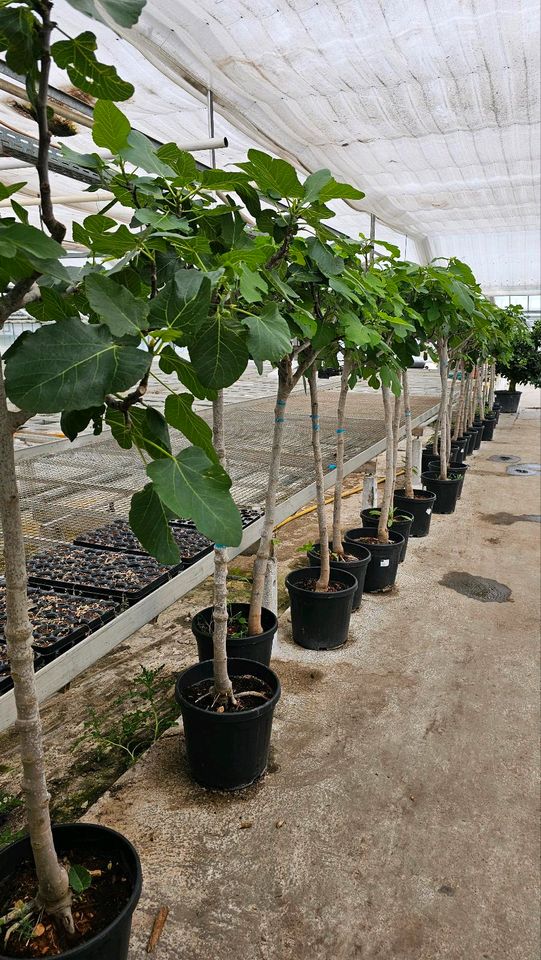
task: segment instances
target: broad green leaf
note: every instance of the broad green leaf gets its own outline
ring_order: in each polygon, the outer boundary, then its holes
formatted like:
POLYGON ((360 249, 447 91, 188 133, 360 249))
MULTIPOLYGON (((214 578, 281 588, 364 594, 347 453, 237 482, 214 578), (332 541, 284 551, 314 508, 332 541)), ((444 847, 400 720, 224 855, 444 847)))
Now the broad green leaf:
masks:
POLYGON ((304 197, 304 201, 311 203, 319 199, 319 196, 322 189, 325 186, 332 180, 332 176, 329 170, 325 169, 321 169, 308 176, 303 185, 304 197))
POLYGON ((90 32, 85 32, 73 39, 58 41, 51 46, 51 54, 56 64, 61 68, 66 70, 70 79, 74 86, 98 99, 113 101, 123 101, 129 99, 134 93, 133 85, 122 80, 118 75, 114 66, 106 65, 99 63, 95 55, 97 44, 96 37, 90 32))
POLYGON ((332 176, 330 181, 322 187, 319 193, 319 201, 324 204, 331 200, 337 199, 362 200, 365 196, 364 192, 353 187, 345 183, 337 182, 332 176))
POLYGON ((149 318, 150 329, 157 331, 170 330, 177 331, 185 337, 194 334, 198 335, 198 331, 209 315, 211 296, 211 284, 209 278, 197 270, 178 269, 175 273, 174 278, 165 285, 151 304, 149 318))
POLYGON ((248 179, 246 174, 224 171, 217 169, 208 169, 199 174, 199 178, 203 188, 222 191, 233 190, 239 185, 248 184, 248 179))
POLYGON ((92 129, 92 137, 96 145, 108 149, 114 154, 118 153, 126 144, 131 127, 129 120, 112 101, 103 99, 96 102, 93 113, 94 121, 92 129))
POLYGON ((333 290, 352 302, 360 303, 361 301, 355 292, 351 290, 347 283, 340 277, 333 276, 329 278, 329 285, 333 290))
POLYGON ((241 268, 240 281, 240 290, 241 294, 248 303, 253 303, 261 301, 268 292, 268 285, 260 273, 251 270, 245 265, 241 268))
POLYGON ((204 385, 216 389, 221 389, 231 385, 237 381, 247 366, 249 355, 243 332, 227 324, 219 314, 214 314, 198 327, 195 338, 189 342, 189 353, 197 375, 204 385))
POLYGON ((39 56, 40 48, 38 34, 38 23, 27 6, 9 6, 2 4, 0 20, 0 50, 6 50, 6 63, 10 68, 18 73, 35 71, 35 64, 39 56))
POLYGON ((21 223, 9 223, 0 227, 0 240, 14 244, 16 248, 33 257, 46 260, 65 256, 65 252, 59 244, 45 233, 33 226, 21 223))
POLYGON ((361 321, 358 317, 350 311, 343 311, 340 315, 340 319, 343 325, 346 339, 357 346, 364 346, 371 342, 371 332, 361 321))
MULTIPOLYGON (((114 22, 121 26, 129 28, 137 23, 140 15, 145 5, 146 0, 100 0, 100 4, 114 22)), ((103 17, 96 4, 96 0, 66 0, 74 8, 96 20, 103 23, 107 22, 103 17)))
POLYGON ((256 190, 247 182, 245 184, 237 183, 235 187, 235 191, 251 215, 255 218, 261 213, 261 206, 259 196, 256 190))
POLYGON ((299 299, 299 294, 287 283, 281 279, 277 270, 270 270, 265 273, 276 290, 281 293, 284 298, 291 303, 299 299))
POLYGON ((149 301, 136 298, 128 289, 110 279, 103 273, 95 273, 85 278, 85 291, 90 307, 103 321, 115 337, 120 337, 130 334, 139 334, 147 325, 147 318, 149 310, 149 301))
POLYGON ((41 290, 41 299, 28 303, 25 308, 29 314, 41 322, 55 321, 79 315, 76 301, 73 296, 64 296, 57 291, 51 288, 43 287, 41 290))
POLYGON ((190 226, 186 218, 181 218, 165 212, 154 211, 149 208, 144 207, 135 211, 134 218, 140 223, 151 226, 160 231, 175 231, 179 230, 184 233, 190 232, 190 226))
POLYGON ((251 148, 248 152, 248 161, 236 165, 247 173, 256 183, 263 193, 268 193, 274 198, 299 198, 303 196, 303 187, 300 182, 294 167, 283 159, 276 159, 261 151, 251 148))
POLYGON ((310 256, 317 265, 323 275, 327 277, 333 277, 343 272, 344 268, 344 263, 342 259, 334 255, 331 250, 318 239, 313 237, 307 238, 307 245, 310 256))
POLYGON ((153 462, 147 466, 147 474, 154 484, 162 502, 179 517, 192 518, 200 531, 210 539, 226 546, 238 546, 242 538, 242 525, 240 515, 229 491, 231 482, 223 470, 211 461, 203 451, 196 447, 189 447, 173 458, 153 462))
POLYGON ((168 424, 181 432, 191 444, 204 450, 208 457, 212 460, 217 460, 212 438, 212 430, 205 420, 196 413, 192 408, 194 397, 186 392, 182 394, 171 394, 167 396, 165 403, 165 418, 168 424))
POLYGON ((266 306, 258 316, 247 316, 243 318, 243 322, 248 328, 249 332, 247 340, 248 348, 252 357, 256 361, 268 360, 276 363, 291 352, 292 346, 290 333, 288 324, 278 311, 277 305, 271 303, 266 306))
POLYGON ((29 218, 29 214, 28 210, 13 199, 12 198, 10 202, 13 210, 19 221, 25 224, 28 224, 29 218))
POLYGON ((169 512, 161 500, 153 484, 149 483, 139 492, 133 495, 129 515, 129 521, 131 528, 144 548, 162 564, 177 564, 180 559, 179 549, 174 539, 168 522, 169 512))
POLYGON ((197 168, 195 160, 189 153, 180 149, 175 143, 171 142, 160 146, 156 152, 158 158, 174 171, 176 177, 176 181, 182 181, 176 185, 185 185, 192 182, 196 178, 197 172, 197 168))
POLYGON ((123 159, 130 162, 136 167, 141 168, 150 173, 154 173, 163 177, 174 177, 174 170, 162 161, 158 156, 156 150, 149 139, 143 134, 132 129, 127 138, 127 145, 123 146, 118 152, 123 159))
POLYGON ((79 894, 87 890, 91 885, 92 881, 92 877, 88 869, 81 865, 74 865, 69 868, 68 878, 69 884, 72 890, 77 894, 79 894))
POLYGON ((6 199, 26 185, 26 182, 18 182, 18 183, 7 185, 0 183, 0 200, 6 199))
POLYGON ((122 449, 131 449, 133 445, 146 451, 156 460, 171 454, 171 444, 167 422, 161 413, 153 408, 133 405, 126 416, 122 411, 109 408, 107 411, 106 420, 111 429, 112 435, 122 449))
POLYGON ((195 372, 191 363, 176 353, 173 347, 167 346, 162 350, 159 360, 159 364, 162 371, 168 374, 175 373, 178 379, 187 389, 192 394, 199 399, 208 399, 212 400, 216 398, 216 391, 204 386, 200 381, 195 372))
POLYGON ((86 410, 80 410, 66 411, 61 414, 60 425, 62 431, 71 442, 93 421, 94 428, 93 432, 95 436, 102 433, 102 418, 106 406, 102 406, 90 408, 86 410))
POLYGON ((102 404, 106 395, 112 390, 126 390, 143 377, 148 370, 150 355, 131 346, 122 346, 111 341, 108 329, 104 326, 89 325, 74 317, 44 326, 32 333, 19 337, 4 355, 6 362, 6 389, 10 400, 20 408, 44 413, 84 409, 102 404))
POLYGON ((104 161, 97 153, 83 154, 73 150, 69 147, 62 143, 60 147, 63 156, 72 163, 84 168, 98 170, 104 165, 104 161))
POLYGON ((73 240, 87 246, 95 255, 110 255, 114 257, 121 257, 137 249, 138 245, 141 241, 140 235, 131 233, 124 224, 114 230, 117 226, 116 221, 109 217, 99 214, 92 214, 83 220, 83 225, 73 222, 73 240))
POLYGON ((250 268, 256 268, 266 263, 274 252, 274 247, 267 243, 255 243, 245 247, 236 247, 227 251, 219 256, 219 262, 225 266, 229 266, 233 267, 240 264, 245 264, 250 268))

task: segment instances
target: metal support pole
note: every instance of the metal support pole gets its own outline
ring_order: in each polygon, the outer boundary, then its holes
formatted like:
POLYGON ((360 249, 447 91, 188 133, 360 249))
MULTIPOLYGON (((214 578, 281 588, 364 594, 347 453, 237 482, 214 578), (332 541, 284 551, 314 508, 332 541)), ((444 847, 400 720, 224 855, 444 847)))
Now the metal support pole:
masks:
POLYGON ((361 497, 361 510, 370 509, 377 507, 378 496, 377 485, 377 458, 370 461, 364 465, 362 473, 363 477, 363 487, 361 497))

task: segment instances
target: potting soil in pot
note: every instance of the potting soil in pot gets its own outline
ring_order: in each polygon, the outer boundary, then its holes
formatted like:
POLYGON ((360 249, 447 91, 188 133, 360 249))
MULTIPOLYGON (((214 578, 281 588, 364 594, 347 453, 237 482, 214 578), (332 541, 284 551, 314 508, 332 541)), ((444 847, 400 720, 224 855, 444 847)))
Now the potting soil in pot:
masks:
POLYGON ((213 689, 213 679, 207 679, 184 689, 182 693, 188 702, 210 712, 226 713, 240 712, 256 708, 272 698, 273 692, 268 684, 260 678, 250 675, 232 676, 233 693, 237 701, 236 704, 229 703, 223 706, 218 705, 213 689))
MULTIPOLYGON (((23 930, 29 931, 20 935, 15 929, 6 943, 3 931, 0 941, 0 950, 3 956, 18 958, 32 958, 55 957, 88 941, 115 920, 131 896, 132 888, 128 878, 117 860, 107 851, 94 852, 85 847, 69 851, 59 858, 68 871, 73 865, 82 866, 91 873, 91 883, 87 890, 74 896, 72 911, 76 932, 74 938, 68 938, 46 914, 33 915, 23 930)), ((0 917, 13 910, 16 903, 26 903, 32 900, 36 893, 37 883, 33 864, 27 862, 22 864, 18 871, 0 885, 0 917)))
MULTIPOLYGON (((297 581, 297 586, 302 589, 310 591, 316 592, 316 586, 318 581, 315 579, 308 579, 297 581)), ((319 592, 324 593, 332 593, 344 591, 344 585, 343 583, 331 580, 328 585, 327 589, 319 592)))

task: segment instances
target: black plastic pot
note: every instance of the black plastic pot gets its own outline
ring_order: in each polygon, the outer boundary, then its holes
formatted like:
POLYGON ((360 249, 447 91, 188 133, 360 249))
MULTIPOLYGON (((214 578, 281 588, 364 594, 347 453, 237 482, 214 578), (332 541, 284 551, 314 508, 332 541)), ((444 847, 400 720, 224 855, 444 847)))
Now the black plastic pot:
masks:
MULTIPOLYGON (((404 537, 404 542, 400 554, 399 562, 403 562, 406 556, 407 546, 413 520, 413 513, 400 510, 394 517, 390 529, 399 533, 404 537)), ((364 526, 368 526, 377 527, 379 523, 380 512, 379 508, 362 510, 360 515, 364 526), (372 513, 374 509, 378 512, 372 513)))
MULTIPOLYGON (((92 855, 99 853, 119 862, 131 885, 131 893, 129 899, 113 922, 85 943, 59 954, 60 960, 127 960, 128 955, 132 916, 140 897, 142 884, 141 866, 138 854, 130 842, 120 833, 97 824, 76 823, 53 826, 53 835, 57 852, 60 857, 75 849, 80 857, 79 862, 84 863, 85 851, 92 855)), ((0 888, 18 869, 21 864, 32 859, 31 844, 28 836, 0 851, 0 888)), ((6 960, 6 955, 0 951, 0 960, 6 960)))
POLYGON ((467 455, 469 456, 473 454, 475 448, 475 444, 477 437, 477 430, 471 427, 464 433, 468 438, 468 442, 467 455))
MULTIPOLYGON (((278 625, 278 620, 274 613, 266 608, 262 608, 262 618, 263 634, 239 638, 227 637, 227 658, 239 658, 252 660, 269 666, 271 658, 273 641, 278 625)), ((211 630, 213 607, 207 607, 194 616, 191 623, 191 628, 197 643, 199 662, 211 660, 213 656, 213 640, 211 630)), ((231 617, 241 613, 247 621, 250 607, 249 603, 230 603, 228 606, 231 617)))
POLYGON ((479 450, 483 436, 484 430, 484 425, 482 421, 474 421, 473 427, 476 431, 477 435, 475 439, 474 446, 474 450, 479 450))
MULTIPOLYGON (((394 584, 396 579, 402 545, 404 539, 400 533, 389 530, 389 543, 383 544, 361 543, 371 552, 371 560, 368 566, 365 581, 365 592, 377 592, 390 589, 394 584)), ((373 537, 375 532, 373 527, 363 527, 361 528, 353 528, 346 532, 345 539, 348 543, 360 543, 363 537, 373 537)))
POLYGON ((281 695, 281 689, 278 677, 269 667, 251 660, 237 658, 228 660, 229 677, 249 675, 263 680, 273 690, 271 699, 254 708, 242 711, 218 713, 209 711, 189 702, 184 695, 186 688, 213 677, 213 662, 207 660, 189 668, 177 678, 175 693, 176 700, 181 709, 188 762, 194 780, 204 787, 225 790, 235 790, 249 786, 263 775, 267 768, 274 709, 281 695))
POLYGON ((423 473, 421 479, 424 486, 429 490, 436 494, 436 499, 433 508, 433 513, 438 514, 452 514, 455 510, 459 492, 460 478, 456 479, 440 480, 437 474, 429 473, 423 473))
POLYGON ((467 443, 466 438, 461 437, 456 440, 451 440, 451 450, 458 450, 458 453, 451 462, 459 462, 463 461, 465 454, 467 443))
POLYGON ((483 420, 484 427, 483 440, 492 441, 496 422, 495 418, 491 417, 488 417, 483 420))
POLYGON ((518 411, 520 400, 522 393, 521 391, 510 392, 509 390, 496 390, 495 395, 497 398, 500 405, 500 413, 515 413, 518 411))
MULTIPOLYGON (((361 604, 366 572, 371 556, 369 550, 362 546, 343 542, 344 549, 356 558, 354 561, 349 561, 345 562, 331 559, 330 563, 331 569, 345 569, 352 573, 357 579, 357 588, 353 598, 353 602, 352 611, 357 610, 361 604)), ((308 551, 307 555, 310 565, 314 567, 320 567, 319 543, 316 543, 313 550, 308 551)), ((332 550, 332 544, 328 545, 332 550)))
POLYGON ((332 568, 330 579, 344 585, 342 590, 330 593, 319 593, 303 588, 300 584, 304 580, 319 577, 320 567, 306 567, 294 570, 287 575, 285 583, 290 599, 292 636, 295 643, 305 648, 317 650, 333 649, 341 646, 347 641, 353 601, 358 585, 356 577, 341 565, 340 569, 332 568))
MULTIPOLYGON (((469 469, 469 465, 465 463, 453 464, 450 468, 450 473, 457 474, 460 476, 459 489, 457 499, 461 498, 466 471, 469 469)), ((429 466, 428 472, 435 474, 438 478, 440 469, 440 463, 432 462, 429 466)))
POLYGON ((425 490, 418 489, 414 489, 414 498, 405 497, 402 491, 396 491, 394 495, 394 506, 401 510, 405 510, 413 516, 413 521, 410 530, 409 536, 415 538, 419 538, 427 536, 429 532, 433 506, 435 499, 435 494, 425 490))
POLYGON ((498 423, 501 410, 501 406, 499 402, 495 401, 492 408, 492 412, 494 413, 496 420, 496 426, 498 423))

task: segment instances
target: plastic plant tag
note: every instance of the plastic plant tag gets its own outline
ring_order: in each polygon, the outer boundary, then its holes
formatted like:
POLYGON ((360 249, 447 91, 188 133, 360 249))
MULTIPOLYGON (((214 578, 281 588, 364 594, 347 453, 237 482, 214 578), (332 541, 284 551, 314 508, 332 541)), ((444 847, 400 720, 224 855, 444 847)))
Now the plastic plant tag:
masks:
POLYGON ((426 511, 427 514, 430 515, 432 511, 432 508, 427 508, 426 511))
POLYGON ((380 561, 380 567, 388 567, 390 563, 390 560, 388 559, 384 559, 380 561))

